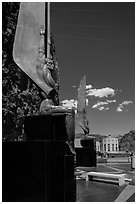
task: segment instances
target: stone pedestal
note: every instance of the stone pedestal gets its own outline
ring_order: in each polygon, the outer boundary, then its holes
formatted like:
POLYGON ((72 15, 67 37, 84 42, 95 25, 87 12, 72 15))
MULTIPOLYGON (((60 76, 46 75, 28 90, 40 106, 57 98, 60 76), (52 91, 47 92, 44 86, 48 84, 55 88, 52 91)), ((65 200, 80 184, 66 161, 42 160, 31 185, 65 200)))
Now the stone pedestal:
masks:
POLYGON ((89 148, 84 147, 86 148, 81 147, 83 148, 75 148, 77 157, 76 161, 77 160, 76 164, 77 166, 90 167, 95 167, 97 162, 96 159, 96 151, 94 150, 95 149, 89 148))
POLYGON ((81 140, 81 146, 83 147, 79 147, 75 148, 77 157, 77 166, 91 167, 95 167, 97 162, 96 159, 97 161, 96 156, 96 154, 95 139, 91 138, 92 139, 85 139, 81 140))
POLYGON ((22 142, 3 142, 3 147, 3 202, 36 202, 72 202, 76 201, 76 181, 74 175, 74 156, 70 152, 66 143, 65 142, 67 138, 65 122, 65 115, 51 116, 36 116, 26 117, 24 125, 25 125, 26 141, 22 142))

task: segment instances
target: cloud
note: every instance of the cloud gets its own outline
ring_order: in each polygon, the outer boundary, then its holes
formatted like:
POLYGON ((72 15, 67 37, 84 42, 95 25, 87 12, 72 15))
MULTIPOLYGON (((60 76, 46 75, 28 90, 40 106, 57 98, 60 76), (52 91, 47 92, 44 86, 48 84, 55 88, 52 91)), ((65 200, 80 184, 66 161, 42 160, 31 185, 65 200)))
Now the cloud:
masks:
POLYGON ((115 90, 111 88, 107 87, 99 89, 97 89, 90 87, 92 88, 89 88, 86 90, 87 96, 93 96, 101 98, 110 96, 114 96, 115 94, 115 90))
MULTIPOLYGON (((70 100, 66 99, 62 101, 61 100, 61 105, 64 107, 69 109, 74 108, 76 110, 77 110, 77 106, 78 104, 77 100, 71 99, 70 100)), ((86 106, 88 106, 88 99, 86 99, 86 106)))
POLYGON ((112 100, 107 100, 108 103, 115 103, 116 101, 116 99, 112 100))
POLYGON ((101 111, 104 110, 109 110, 109 107, 104 107, 110 103, 115 103, 116 102, 115 98, 114 100, 108 100, 104 102, 98 101, 96 105, 95 103, 92 107, 93 108, 95 108, 101 111))
POLYGON ((61 104, 63 107, 71 109, 72 108, 76 109, 77 107, 77 100, 72 99, 68 100, 67 99, 62 101, 61 100, 61 104))
POLYGON ((98 108, 100 111, 105 110, 109 110, 109 108, 107 107, 102 106, 98 108))
POLYGON ((90 90, 93 86, 91 85, 86 85, 86 90, 90 90))
POLYGON ((123 110, 123 108, 119 106, 117 108, 117 112, 122 112, 123 110))
POLYGON ((100 111, 104 110, 104 107, 103 106, 98 108, 100 111))
POLYGON ((98 108, 104 105, 107 105, 109 103, 107 102, 102 102, 98 101, 98 103, 93 105, 92 108, 95 108, 100 109, 98 108))
POLYGON ((117 112, 122 112, 125 106, 129 105, 129 104, 134 102, 131 101, 124 101, 120 104, 119 105, 117 108, 117 112))
POLYGON ((127 105, 134 102, 130 101, 125 101, 121 103, 123 104, 121 105, 127 105))

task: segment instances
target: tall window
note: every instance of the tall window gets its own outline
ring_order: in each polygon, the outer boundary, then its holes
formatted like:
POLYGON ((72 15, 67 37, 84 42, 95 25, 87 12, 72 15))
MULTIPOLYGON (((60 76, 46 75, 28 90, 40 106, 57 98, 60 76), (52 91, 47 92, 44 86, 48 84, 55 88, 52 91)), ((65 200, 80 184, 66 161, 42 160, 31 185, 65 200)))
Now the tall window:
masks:
POLYGON ((112 151, 114 151, 114 144, 112 144, 112 151))
POLYGON ((108 151, 110 151, 110 144, 108 144, 108 151))
POLYGON ((118 148, 116 143, 116 151, 118 151, 118 148))
POLYGON ((104 144, 104 151, 106 151, 106 144, 104 144))

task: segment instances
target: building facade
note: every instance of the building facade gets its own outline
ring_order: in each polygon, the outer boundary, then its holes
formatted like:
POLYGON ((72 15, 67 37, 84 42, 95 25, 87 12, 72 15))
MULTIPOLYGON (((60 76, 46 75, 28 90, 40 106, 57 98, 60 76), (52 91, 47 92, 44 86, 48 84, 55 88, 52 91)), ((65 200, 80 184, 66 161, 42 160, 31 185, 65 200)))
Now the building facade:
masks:
POLYGON ((103 144, 102 145, 103 151, 109 153, 110 152, 111 153, 120 151, 119 150, 118 138, 110 136, 106 137, 108 138, 103 138, 103 143, 102 141, 103 144))
POLYGON ((99 152, 101 151, 101 143, 98 141, 96 141, 96 151, 99 152))

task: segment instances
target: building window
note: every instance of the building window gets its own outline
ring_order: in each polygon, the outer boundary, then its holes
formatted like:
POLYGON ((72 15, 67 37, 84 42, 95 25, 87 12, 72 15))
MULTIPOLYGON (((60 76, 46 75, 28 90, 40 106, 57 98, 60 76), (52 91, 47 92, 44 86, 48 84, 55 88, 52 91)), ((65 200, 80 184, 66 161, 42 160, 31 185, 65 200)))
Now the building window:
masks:
POLYGON ((106 144, 104 144, 104 151, 106 151, 106 144))
POLYGON ((114 144, 112 144, 112 151, 114 151, 114 144))
POLYGON ((110 144, 108 144, 108 151, 110 151, 110 144))
POLYGON ((116 151, 118 151, 118 148, 116 143, 116 151))

